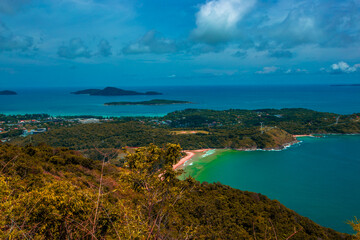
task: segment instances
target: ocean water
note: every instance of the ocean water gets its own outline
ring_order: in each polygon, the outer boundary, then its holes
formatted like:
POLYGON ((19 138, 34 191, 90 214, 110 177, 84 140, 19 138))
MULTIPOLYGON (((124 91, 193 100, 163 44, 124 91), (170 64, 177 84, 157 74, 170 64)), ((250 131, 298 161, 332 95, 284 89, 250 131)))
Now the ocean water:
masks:
POLYGON ((313 138, 309 137, 301 138, 302 142, 282 151, 249 151, 217 150, 218 152, 191 162, 185 168, 186 174, 190 175, 202 182, 219 182, 238 189, 261 193, 272 199, 278 200, 287 207, 304 216, 308 217, 319 224, 343 232, 351 233, 353 229, 345 223, 356 216, 360 218, 360 153, 359 149, 360 143, 360 135, 350 136, 346 135, 333 135, 320 138, 313 138))
POLYGON ((161 116, 173 111, 189 108, 196 108, 222 110, 233 108, 238 109, 279 108, 301 107, 315 110, 332 112, 344 114, 360 112, 360 87, 332 87, 328 85, 304 85, 300 86, 219 86, 207 87, 203 86, 181 87, 144 87, 124 88, 129 90, 144 91, 159 91, 165 94, 158 96, 118 96, 112 97, 80 95, 72 95, 70 92, 85 88, 52 88, 32 89, 28 88, 20 89, 10 89, 17 91, 19 95, 13 96, 0 96, 0 113, 11 114, 40 113, 45 113, 56 116, 61 115, 87 115, 110 116, 161 116), (104 103, 116 101, 141 101, 154 99, 154 98, 191 101, 193 104, 166 105, 160 106, 104 106, 104 103))

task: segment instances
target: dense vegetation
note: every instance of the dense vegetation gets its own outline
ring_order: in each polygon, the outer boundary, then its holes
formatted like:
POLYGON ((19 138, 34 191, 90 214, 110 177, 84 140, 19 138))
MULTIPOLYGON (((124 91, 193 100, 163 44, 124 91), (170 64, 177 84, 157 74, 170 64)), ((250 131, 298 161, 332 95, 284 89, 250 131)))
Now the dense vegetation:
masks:
POLYGON ((292 134, 309 134, 332 133, 360 133, 360 114, 342 115, 333 113, 319 112, 311 110, 298 108, 293 108, 289 109, 269 109, 247 110, 232 110, 218 111, 212 110, 190 109, 170 113, 164 117, 164 120, 170 120, 171 122, 170 127, 181 127, 202 128, 206 127, 225 128, 230 128, 235 126, 247 128, 252 127, 258 127, 261 123, 265 126, 278 127, 292 134))
POLYGON ((39 120, 45 119, 50 117, 50 115, 46 114, 34 114, 16 115, 10 115, 0 114, 0 121, 3 122, 1 121, 8 123, 16 123, 20 120, 30 120, 34 119, 39 120))
POLYGON ((207 135, 202 133, 178 135, 172 133, 171 129, 166 128, 156 127, 136 121, 137 122, 89 124, 79 125, 66 128, 55 129, 46 133, 37 135, 24 139, 20 139, 22 144, 36 143, 36 144, 44 142, 57 147, 63 146, 73 149, 87 149, 96 147, 101 148, 119 148, 127 146, 134 147, 139 147, 147 145, 151 143, 161 146, 169 142, 181 144, 185 149, 214 148, 278 148, 285 144, 294 141, 293 136, 278 128, 272 128, 264 129, 263 135, 259 128, 235 128, 230 130, 226 129, 211 129, 207 135))
POLYGON ((163 148, 159 148, 154 145, 138 149, 124 158, 121 167, 117 167, 106 161, 111 157, 111 153, 103 154, 103 161, 95 161, 84 157, 75 151, 64 148, 53 148, 46 145, 20 147, 14 145, 0 144, 0 239, 178 239, 288 239, 353 239, 350 235, 342 234, 320 226, 288 209, 276 201, 272 201, 260 194, 240 191, 220 184, 201 184, 190 178, 183 181, 177 179, 178 172, 172 170, 172 164, 180 158, 180 145, 168 144, 163 148))
POLYGON ((0 134, 0 137, 3 138, 9 138, 18 136, 22 134, 23 132, 23 130, 19 129, 15 129, 17 130, 11 130, 0 134))
POLYGON ((37 144, 43 142, 57 147, 64 146, 73 149, 87 149, 95 147, 104 148, 119 148, 127 146, 140 147, 152 143, 161 146, 169 142, 178 143, 186 149, 213 148, 252 149, 258 148, 265 149, 281 148, 285 145, 295 141, 291 134, 350 133, 360 133, 360 119, 357 114, 345 115, 318 112, 304 109, 286 109, 278 110, 274 109, 252 110, 232 110, 222 111, 191 109, 177 111, 160 118, 133 117, 116 119, 109 123, 78 125, 65 128, 54 129, 46 133, 23 139, 17 139, 15 142, 25 145, 31 143, 37 144), (173 134, 180 131, 194 134, 173 134))

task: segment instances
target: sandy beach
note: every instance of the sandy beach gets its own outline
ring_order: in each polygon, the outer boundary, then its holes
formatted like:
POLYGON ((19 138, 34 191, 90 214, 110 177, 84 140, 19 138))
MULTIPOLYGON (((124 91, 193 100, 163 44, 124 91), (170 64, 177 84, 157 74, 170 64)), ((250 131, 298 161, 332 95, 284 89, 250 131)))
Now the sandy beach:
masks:
POLYGON ((174 165, 173 164, 173 169, 175 170, 191 159, 196 153, 201 153, 205 152, 209 150, 212 150, 210 149, 200 149, 196 150, 186 150, 182 152, 186 153, 186 156, 180 159, 180 161, 174 165))
MULTIPOLYGON (((184 165, 187 161, 191 160, 196 154, 203 153, 214 149, 209 149, 211 148, 207 149, 187 150, 182 151, 187 154, 186 155, 186 156, 182 158, 174 165, 173 166, 174 171, 184 165)), ((296 140, 291 142, 290 142, 281 146, 277 148, 272 149, 268 149, 248 148, 234 149, 232 150, 243 151, 255 151, 259 150, 272 151, 280 151, 285 149, 299 142, 300 141, 296 140)), ((293 135, 294 138, 301 137, 315 137, 311 134, 306 134, 302 135, 293 135)), ((221 149, 217 149, 217 150, 221 150, 221 149)), ((226 150, 224 149, 222 149, 222 150, 226 150)))

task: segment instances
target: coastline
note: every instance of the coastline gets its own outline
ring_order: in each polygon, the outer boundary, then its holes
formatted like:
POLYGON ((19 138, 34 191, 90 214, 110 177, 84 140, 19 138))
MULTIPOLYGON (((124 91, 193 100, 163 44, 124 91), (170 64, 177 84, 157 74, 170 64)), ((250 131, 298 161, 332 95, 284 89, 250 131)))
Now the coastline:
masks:
POLYGON ((295 138, 295 140, 281 145, 277 147, 273 148, 242 148, 232 149, 230 150, 245 151, 281 151, 286 149, 296 144, 302 142, 295 138))
POLYGON ((293 137, 297 139, 297 138, 306 137, 312 137, 319 138, 327 136, 345 136, 360 135, 360 133, 356 133, 358 132, 354 133, 317 133, 307 134, 297 135, 293 135, 293 137))
MULTIPOLYGON (((200 182, 220 182, 235 188, 249 191, 258 192, 271 197, 280 201, 293 201, 294 205, 294 210, 307 212, 304 215, 311 218, 323 213, 321 211, 313 215, 311 208, 306 207, 302 207, 302 200, 288 196, 288 189, 293 189, 293 184, 283 183, 283 179, 289 179, 294 185, 300 181, 307 181, 306 189, 309 189, 305 192, 318 197, 319 201, 314 204, 314 199, 309 197, 307 204, 315 206, 322 202, 336 210, 331 210, 338 217, 331 219, 326 216, 318 219, 322 224, 330 227, 333 223, 339 230, 347 228, 343 223, 353 211, 349 211, 342 213, 337 211, 337 207, 342 197, 335 193, 344 189, 348 190, 348 196, 352 196, 351 188, 340 187, 335 190, 331 187, 341 177, 334 177, 327 172, 333 172, 337 176, 341 176, 349 171, 349 179, 357 179, 356 170, 358 169, 351 164, 358 154, 353 144, 348 147, 349 143, 359 142, 359 134, 329 134, 321 138, 304 136, 298 140, 304 142, 294 146, 287 151, 275 152, 239 152, 232 150, 217 150, 212 156, 203 158, 199 157, 195 157, 184 165, 184 172, 179 176, 179 180, 183 180, 190 176, 200 182), (323 171, 324 176, 318 176, 318 171, 306 171, 314 164, 320 168, 324 163, 326 171, 323 171), (283 187, 281 193, 275 192, 272 188, 275 184, 267 183, 267 179, 276 179, 276 185, 283 187), (324 181, 318 181, 313 184, 311 179, 324 179, 326 175, 331 182, 330 186, 324 181), (338 157, 343 151, 351 148, 351 155, 340 158, 338 157), (332 196, 337 196, 337 202, 325 202, 326 198, 332 196), (338 173, 340 169, 339 166, 344 166, 347 171, 338 173), (329 195, 324 196, 322 189, 328 189, 329 195), (277 172, 274 175, 275 170, 282 174, 281 177, 277 177, 277 172), (332 158, 335 162, 326 163, 332 158), (308 172, 312 178, 306 178, 308 172), (262 181, 257 180, 263 176, 265 176, 262 181), (314 185, 317 187, 316 190, 312 190, 314 185)), ((358 208, 350 204, 354 201, 348 200, 349 204, 354 209, 358 208)), ((304 190, 303 186, 297 186, 300 191, 304 190)))
POLYGON ((293 145, 300 143, 302 141, 297 140, 294 140, 294 141, 284 144, 276 148, 267 148, 263 149, 259 148, 245 148, 235 149, 225 148, 221 148, 211 149, 213 148, 206 149, 186 150, 182 151, 187 154, 186 155, 186 156, 180 159, 177 163, 173 165, 173 169, 175 170, 179 169, 184 166, 184 164, 194 158, 196 155, 201 154, 207 154, 205 153, 211 150, 213 150, 217 151, 218 150, 226 150, 245 151, 281 151, 285 150, 293 145))
POLYGON ((186 153, 186 156, 180 159, 180 161, 173 165, 173 169, 176 170, 182 167, 186 162, 190 160, 197 154, 206 152, 213 149, 199 149, 195 150, 185 150, 182 152, 186 153))
POLYGON ((186 156, 182 158, 174 165, 173 164, 173 169, 176 170, 184 166, 184 164, 192 159, 199 154, 202 153, 206 152, 210 150, 225 150, 246 151, 282 151, 296 144, 298 144, 302 142, 301 140, 298 140, 298 138, 307 137, 315 137, 315 138, 327 136, 338 136, 345 135, 343 136, 350 135, 360 135, 360 133, 324 133, 326 134, 321 134, 317 135, 313 134, 308 134, 294 135, 292 136, 296 139, 295 140, 288 143, 286 143, 275 148, 267 148, 263 149, 259 148, 242 148, 234 149, 226 148, 206 149, 186 150, 182 151, 187 154, 186 155, 186 156))

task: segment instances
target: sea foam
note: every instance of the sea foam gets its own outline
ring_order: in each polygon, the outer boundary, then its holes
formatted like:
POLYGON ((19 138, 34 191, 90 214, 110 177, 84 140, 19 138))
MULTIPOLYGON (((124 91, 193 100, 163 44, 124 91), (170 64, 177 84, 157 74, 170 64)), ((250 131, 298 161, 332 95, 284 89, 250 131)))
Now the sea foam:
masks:
POLYGON ((202 155, 202 158, 209 156, 215 153, 216 151, 216 149, 212 149, 207 151, 206 150, 205 154, 202 155))

